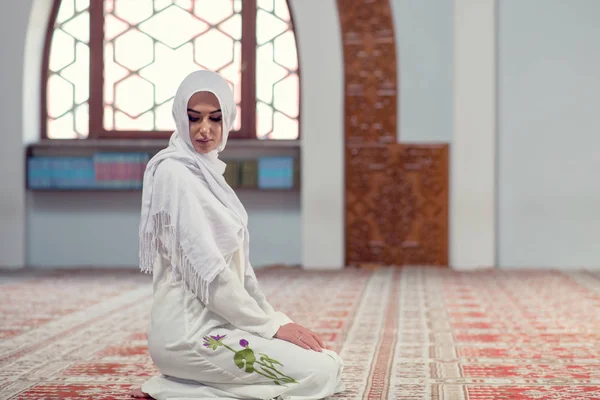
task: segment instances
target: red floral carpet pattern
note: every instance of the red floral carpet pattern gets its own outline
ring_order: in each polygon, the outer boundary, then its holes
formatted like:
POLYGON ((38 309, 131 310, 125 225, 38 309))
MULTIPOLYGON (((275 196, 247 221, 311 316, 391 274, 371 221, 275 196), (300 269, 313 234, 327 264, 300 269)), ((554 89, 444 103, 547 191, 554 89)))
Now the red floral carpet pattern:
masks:
MULTIPOLYGON (((384 268, 372 271, 308 272, 278 269, 259 272, 261 285, 275 307, 323 335, 330 347, 340 352, 346 364, 343 376, 348 389, 336 399, 436 399, 477 400, 600 399, 600 274, 596 272, 520 271, 493 271, 462 273, 432 268, 384 268)), ((147 353, 145 332, 151 304, 150 278, 141 274, 121 271, 80 271, 3 279, 0 288, 0 399, 127 399, 129 390, 157 372, 147 353)))

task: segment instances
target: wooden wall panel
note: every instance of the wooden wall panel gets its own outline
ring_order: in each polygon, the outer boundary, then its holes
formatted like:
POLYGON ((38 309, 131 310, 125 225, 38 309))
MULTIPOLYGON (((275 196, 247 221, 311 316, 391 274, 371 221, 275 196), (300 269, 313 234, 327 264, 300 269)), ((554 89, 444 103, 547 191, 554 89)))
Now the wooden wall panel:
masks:
POLYGON ((345 89, 346 259, 347 265, 381 263, 391 265, 448 265, 448 145, 397 144, 397 89, 396 50, 390 4, 388 0, 338 0, 344 50, 345 89))

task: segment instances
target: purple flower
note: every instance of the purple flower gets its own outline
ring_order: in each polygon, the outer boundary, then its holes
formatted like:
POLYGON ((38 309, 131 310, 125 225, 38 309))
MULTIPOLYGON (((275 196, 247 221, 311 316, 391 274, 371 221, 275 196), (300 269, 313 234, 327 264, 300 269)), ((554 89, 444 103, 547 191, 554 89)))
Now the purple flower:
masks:
POLYGON ((227 336, 225 335, 210 335, 212 336, 207 336, 203 337, 204 341, 203 346, 209 348, 213 348, 211 349, 216 350, 218 346, 223 346, 223 343, 220 341, 227 336))
POLYGON ((249 342, 247 340, 243 339, 241 339, 239 343, 241 347, 242 347, 246 348, 249 344, 249 342))

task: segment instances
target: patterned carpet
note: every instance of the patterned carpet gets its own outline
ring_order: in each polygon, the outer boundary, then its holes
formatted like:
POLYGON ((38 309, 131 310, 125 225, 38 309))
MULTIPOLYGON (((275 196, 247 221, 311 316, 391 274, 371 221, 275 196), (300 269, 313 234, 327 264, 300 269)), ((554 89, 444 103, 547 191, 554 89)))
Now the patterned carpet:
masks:
MULTIPOLYGON (((338 399, 434 399, 479 400, 600 399, 600 272, 517 271, 493 271, 462 273, 430 268, 376 269, 313 273, 280 269, 261 272, 259 278, 264 290, 275 307, 322 334, 332 348, 340 352, 346 364, 344 379, 348 389, 338 399)), ((128 390, 156 373, 146 349, 145 333, 151 302, 150 278, 141 274, 121 271, 78 271, 24 276, 0 275, 0 399, 127 399, 128 390)))

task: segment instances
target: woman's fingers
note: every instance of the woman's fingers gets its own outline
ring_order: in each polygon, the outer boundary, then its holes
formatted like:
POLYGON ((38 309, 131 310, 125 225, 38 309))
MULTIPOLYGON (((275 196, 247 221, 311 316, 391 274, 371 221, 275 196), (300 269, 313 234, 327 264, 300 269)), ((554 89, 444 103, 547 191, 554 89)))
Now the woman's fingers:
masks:
POLYGON ((279 329, 275 336, 280 339, 293 343, 305 349, 321 352, 324 347, 323 341, 321 339, 317 334, 297 324, 290 323, 283 326, 279 329))
POLYGON ((275 336, 275 337, 289 342, 299 346, 306 349, 310 349, 310 347, 300 340, 303 334, 301 330, 299 325, 293 323, 289 323, 280 327, 275 336))
POLYGON ((309 331, 312 336, 316 341, 320 347, 324 349, 325 347, 325 346, 322 340, 319 335, 309 330, 309 331))
POLYGON ((319 335, 312 331, 306 328, 303 328, 304 332, 304 334, 310 335, 315 341, 319 347, 319 349, 325 348, 325 346, 322 340, 319 336, 319 335))
POLYGON ((303 340, 298 340, 298 341, 297 345, 307 350, 311 350, 310 346, 309 346, 302 341, 303 340))
POLYGON ((303 336, 299 334, 294 339, 293 343, 307 350, 310 350, 310 346, 306 343, 304 342, 304 338, 303 336))
POLYGON ((303 341, 309 345, 311 349, 315 351, 320 352, 322 351, 321 347, 314 338, 310 335, 309 336, 305 338, 303 336, 303 341))
POLYGON ((302 341, 303 337, 303 333, 300 329, 298 325, 294 324, 288 324, 282 328, 283 331, 281 336, 280 334, 280 338, 296 345, 305 349, 309 350, 311 348, 307 344, 302 341))
POLYGON ((313 350, 319 352, 321 352, 321 347, 317 341, 314 337, 312 332, 307 329, 303 328, 301 335, 302 341, 306 344, 313 350))

